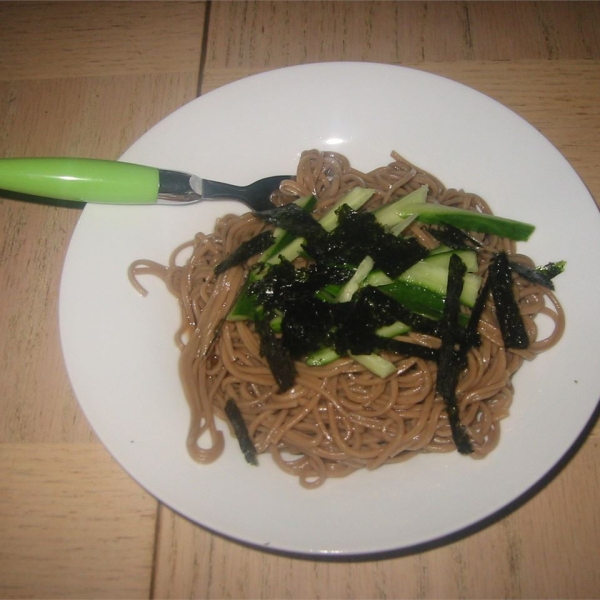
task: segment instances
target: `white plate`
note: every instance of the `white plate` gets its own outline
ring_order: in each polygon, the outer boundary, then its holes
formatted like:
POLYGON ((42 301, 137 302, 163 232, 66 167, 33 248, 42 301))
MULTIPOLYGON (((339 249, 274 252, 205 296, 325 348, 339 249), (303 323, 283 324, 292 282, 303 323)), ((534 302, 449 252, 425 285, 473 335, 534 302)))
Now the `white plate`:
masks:
POLYGON ((177 305, 160 282, 145 279, 151 295, 143 299, 132 289, 125 274, 131 261, 143 257, 165 262, 172 249, 199 230, 210 231, 217 215, 244 207, 224 201, 183 207, 134 207, 86 206, 74 234, 64 268, 60 301, 60 326, 65 359, 74 390, 89 421, 110 452, 141 485, 173 509, 209 529, 245 543, 286 552, 328 556, 346 556, 421 548, 483 525, 539 487, 574 444, 594 413, 600 389, 600 322, 594 297, 600 276, 599 215, 591 196, 569 164, 541 134, 510 110, 478 92, 441 77, 401 67, 362 63, 325 63, 276 70, 224 86, 184 106, 154 127, 125 153, 124 160, 192 172, 208 178, 243 184, 268 175, 293 172, 301 151, 315 147, 344 152, 360 170, 387 163, 392 149, 440 177, 446 185, 481 193, 498 214, 535 223, 538 229, 525 249, 538 263, 566 259, 569 266, 556 285, 567 314, 567 331, 559 346, 524 367, 515 378, 516 394, 510 417, 503 422, 500 446, 482 462, 454 454, 421 456, 406 463, 331 481, 316 491, 304 491, 294 478, 279 471, 266 457, 258 469, 245 465, 234 439, 228 440, 224 457, 208 467, 191 461, 184 446, 189 416, 177 375, 178 352, 172 340, 179 316, 177 305))

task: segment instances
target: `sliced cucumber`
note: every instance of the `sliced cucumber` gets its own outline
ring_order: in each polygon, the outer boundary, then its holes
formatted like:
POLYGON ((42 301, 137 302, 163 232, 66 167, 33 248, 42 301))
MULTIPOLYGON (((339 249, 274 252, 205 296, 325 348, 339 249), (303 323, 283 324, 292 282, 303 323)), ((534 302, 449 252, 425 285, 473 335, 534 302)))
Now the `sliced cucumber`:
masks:
MULTIPOLYGON (((425 260, 418 262, 403 273, 398 279, 399 281, 411 284, 434 292, 444 297, 446 293, 448 274, 448 269, 434 264, 430 264, 425 260)), ((481 277, 473 273, 467 273, 464 278, 463 290, 460 299, 463 304, 472 308, 475 303, 481 283, 481 277)))
POLYGON ((400 208, 400 216, 405 218, 411 215, 416 215, 419 221, 430 224, 449 224, 464 230, 492 234, 518 241, 526 241, 536 228, 532 224, 469 210, 432 203, 423 204, 414 204, 400 208))
POLYGON ((247 280, 237 299, 226 318, 227 321, 255 320, 261 316, 262 312, 261 307, 257 305, 253 297, 247 294, 247 290, 249 283, 247 280))
POLYGON ((392 374, 397 370, 394 364, 378 355, 374 354, 370 354, 368 355, 350 355, 354 360, 373 373, 381 378, 385 378, 392 374))
POLYGON ((349 302, 364 280, 372 270, 374 265, 374 261, 370 256, 366 256, 358 266, 354 274, 348 282, 343 287, 338 297, 338 302, 342 303, 349 302))
MULTIPOLYGON (((376 354, 368 355, 351 355, 351 358, 379 377, 384 378, 395 372, 396 368, 393 363, 376 354)), ((308 366, 324 366, 331 363, 340 358, 333 348, 326 348, 310 354, 305 361, 308 366)))
POLYGON ((409 216, 405 213, 412 207, 421 205, 426 202, 428 191, 428 186, 424 185, 400 199, 394 202, 385 205, 377 209, 374 213, 377 221, 385 227, 392 228, 409 216))
POLYGON ((319 219, 319 222, 324 229, 329 232, 336 228, 338 224, 338 218, 337 211, 341 206, 346 205, 355 210, 359 209, 372 197, 375 192, 373 189, 356 187, 354 188, 339 200, 319 219))
MULTIPOLYGON (((380 286, 378 289, 413 312, 438 321, 442 317, 445 299, 444 295, 433 291, 429 289, 400 280, 396 280, 390 284, 380 286)), ((459 315, 459 321, 461 325, 466 326, 468 322, 468 316, 462 313, 459 315)))
POLYGON ((309 366, 323 366, 331 363, 340 358, 340 357, 333 348, 323 348, 308 355, 304 362, 309 366))
POLYGON ((382 337, 392 338, 398 336, 403 335, 409 332, 411 328, 406 324, 400 321, 397 321, 389 325, 378 328, 375 332, 378 335, 382 337))
POLYGON ((449 250, 449 251, 432 254, 423 261, 429 264, 442 267, 448 270, 451 254, 457 254, 465 264, 467 268, 467 272, 474 273, 478 272, 478 263, 477 252, 470 250, 449 250))

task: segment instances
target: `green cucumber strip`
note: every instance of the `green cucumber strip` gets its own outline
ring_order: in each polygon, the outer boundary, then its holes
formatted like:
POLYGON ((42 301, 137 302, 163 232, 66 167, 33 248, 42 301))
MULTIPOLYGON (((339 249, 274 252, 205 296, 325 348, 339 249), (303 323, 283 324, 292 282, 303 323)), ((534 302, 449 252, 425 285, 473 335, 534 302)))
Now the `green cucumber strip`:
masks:
POLYGON ((273 317, 270 322, 271 329, 276 333, 280 333, 281 331, 283 317, 280 315, 273 317))
POLYGON ((347 205, 354 210, 359 210, 372 196, 375 192, 375 190, 368 188, 362 188, 358 187, 354 188, 339 200, 319 219, 319 222, 324 229, 329 232, 336 228, 338 224, 338 218, 337 211, 342 205, 347 205))
MULTIPOLYGON (((443 311, 445 296, 441 294, 420 286, 400 280, 395 280, 391 284, 379 286, 379 289, 390 297, 410 310, 425 317, 437 320, 441 318, 443 311)), ((459 321, 461 325, 466 326, 468 322, 468 316, 462 313, 459 317, 459 321)))
MULTIPOLYGON (((340 358, 334 349, 327 347, 311 353, 305 360, 306 364, 310 366, 324 366, 340 358)), ((376 334, 382 337, 387 337, 391 338, 408 333, 411 330, 409 326, 397 320, 395 323, 380 328, 376 330, 376 334)), ((377 374, 385 371, 388 367, 381 372, 382 359, 376 355, 357 355, 370 365, 379 366, 377 374), (363 357, 375 357, 380 360, 367 360, 363 357)), ((359 362, 356 355, 352 357, 359 362)), ((390 365, 389 361, 384 361, 390 365)))
POLYGON ((309 366, 322 366, 330 363, 340 358, 340 357, 333 348, 327 347, 329 348, 324 348, 317 351, 313 352, 305 358, 305 363, 309 366))
POLYGON ((402 220, 391 228, 390 231, 393 235, 398 236, 409 226, 417 219, 417 215, 412 215, 402 220))
POLYGON ((329 284, 323 289, 318 291, 315 295, 320 299, 327 302, 337 302, 338 298, 343 286, 340 284, 329 284))
POLYGON ((383 271, 379 270, 375 270, 368 275, 363 282, 365 286, 369 285, 375 287, 392 284, 394 280, 387 276, 383 271))
POLYGON ((349 302, 364 280, 372 270, 374 265, 374 261, 370 256, 366 256, 358 266, 354 274, 348 282, 343 287, 338 297, 338 302, 342 303, 349 302))
POLYGON ((378 355, 374 354, 368 355, 350 355, 354 360, 373 373, 381 378, 385 378, 392 374, 397 370, 394 364, 378 355))
POLYGON ((247 294, 247 289, 250 282, 251 281, 247 280, 234 305, 225 319, 229 321, 254 320, 261 317, 262 313, 262 308, 255 303, 254 298, 247 294))
POLYGON ((418 204, 401 207, 401 218, 416 214, 419 221, 430 224, 449 224, 466 231, 474 231, 482 233, 492 234, 518 241, 527 241, 535 229, 533 225, 523 222, 478 212, 442 205, 430 203, 418 204))
MULTIPOLYGON (((376 354, 368 355, 350 355, 354 360, 379 377, 384 378, 395 372, 396 368, 393 363, 376 354)), ((306 360, 306 364, 310 366, 323 366, 331 363, 340 358, 333 348, 326 348, 311 354, 306 360)))
POLYGON ((475 251, 467 250, 448 250, 450 251, 432 254, 423 261, 429 264, 439 266, 448 269, 451 255, 453 254, 457 254, 465 264, 467 268, 467 272, 474 273, 478 272, 478 263, 477 254, 475 251))
POLYGON ((391 338, 408 333, 411 328, 406 324, 400 321, 397 321, 389 325, 378 328, 375 332, 378 336, 382 337, 391 338))
POLYGON ((299 237, 300 238, 295 238, 280 251, 269 258, 266 262, 270 265, 278 264, 282 258, 290 262, 291 262, 301 255, 302 251, 302 247, 305 242, 305 238, 299 237))
POLYGON ((406 211, 411 209, 412 207, 421 205, 426 202, 428 191, 428 186, 424 185, 400 199, 394 202, 385 205, 374 211, 377 222, 384 226, 389 228, 393 227, 413 213, 406 214, 406 211))
MULTIPOLYGON (((431 250, 430 251, 429 256, 433 256, 439 254, 441 254, 454 251, 453 250, 453 249, 446 245, 442 244, 439 245, 439 246, 431 250)), ((415 217, 418 215, 414 215, 415 217)))
MULTIPOLYGON (((371 197, 374 193, 374 190, 367 188, 360 188, 358 187, 353 189, 334 204, 321 218, 319 222, 324 229, 329 232, 337 227, 338 221, 338 216, 336 212, 342 205, 347 205, 354 210, 361 208, 371 197)), ((297 258, 302 252, 302 246, 305 242, 304 237, 296 238, 279 252, 268 259, 266 264, 275 264, 279 263, 282 257, 291 262, 297 258)))
MULTIPOLYGON (((378 287, 387 287, 399 283, 403 284, 403 296, 407 294, 409 289, 414 288, 417 295, 417 303, 429 305, 421 299, 429 292, 441 298, 442 302, 446 292, 448 272, 448 268, 431 262, 432 256, 428 258, 418 262, 403 273, 399 278, 394 281, 381 271, 372 271, 365 279, 363 284, 378 287)), ((461 301, 466 306, 473 307, 481 284, 481 277, 473 273, 467 273, 465 277, 461 301)), ((433 301, 433 306, 437 306, 439 302, 437 298, 433 301)))
MULTIPOLYGON (((437 293, 443 297, 446 293, 448 272, 447 268, 441 267, 436 265, 428 264, 426 259, 417 263, 404 272, 398 279, 398 280, 420 286, 433 292, 437 293)), ((479 289, 481 285, 481 277, 473 273, 467 273, 464 278, 463 290, 460 299, 462 304, 472 307, 475 303, 479 289)))

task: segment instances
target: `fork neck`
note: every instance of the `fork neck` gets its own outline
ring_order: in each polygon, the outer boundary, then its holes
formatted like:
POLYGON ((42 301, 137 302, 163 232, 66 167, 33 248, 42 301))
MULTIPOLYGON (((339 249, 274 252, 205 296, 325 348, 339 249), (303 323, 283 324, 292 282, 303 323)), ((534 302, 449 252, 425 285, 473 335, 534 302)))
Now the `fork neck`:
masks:
POLYGON ((159 170, 159 186, 157 198, 157 204, 184 204, 197 202, 202 199, 202 194, 195 190, 191 181, 194 176, 181 172, 166 170, 159 170))

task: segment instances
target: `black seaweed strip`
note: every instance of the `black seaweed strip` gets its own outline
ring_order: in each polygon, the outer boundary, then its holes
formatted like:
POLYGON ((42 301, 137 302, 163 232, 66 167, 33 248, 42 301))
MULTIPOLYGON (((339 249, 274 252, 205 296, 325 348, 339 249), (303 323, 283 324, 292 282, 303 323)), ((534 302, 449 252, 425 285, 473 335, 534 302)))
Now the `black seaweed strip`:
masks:
POLYGON ((319 238, 325 235, 325 231, 319 223, 308 213, 296 204, 291 203, 287 205, 264 211, 254 213, 255 216, 265 222, 279 227, 296 237, 303 237, 307 239, 319 238))
POLYGON ((481 342, 480 336, 478 332, 478 326, 490 292, 490 279, 488 277, 481 288, 475 303, 471 311, 468 322, 461 345, 462 361, 466 361, 466 354, 471 347, 478 347, 481 342))
POLYGON ((462 361, 458 344, 460 337, 457 333, 458 327, 458 317, 460 309, 460 296, 462 292, 464 276, 466 272, 466 267, 462 260, 456 255, 451 255, 446 297, 440 329, 440 335, 442 344, 439 352, 438 371, 436 382, 436 390, 444 398, 454 441, 458 451, 462 454, 469 454, 473 452, 472 444, 465 426, 460 421, 458 402, 456 395, 456 389, 461 369, 462 361))
POLYGON ((252 465, 258 466, 257 452, 239 408, 233 399, 227 399, 224 410, 232 426, 242 452, 247 462, 252 465))
POLYGON ((428 334, 438 336, 439 324, 438 322, 415 313, 395 299, 393 299, 376 287, 367 286, 358 292, 360 295, 360 300, 371 302, 376 306, 380 307, 380 311, 386 315, 389 315, 389 323, 396 321, 401 321, 407 325, 414 331, 428 334))
POLYGON ((510 261, 510 268, 515 272, 532 283, 545 287, 551 290, 555 290, 554 284, 551 279, 544 272, 534 268, 529 267, 521 263, 510 261))
POLYGON ((232 267, 243 263, 253 256, 269 248, 274 242, 273 234, 269 231, 265 231, 244 242, 233 252, 214 268, 214 272, 217 276, 232 267))
POLYGON ((491 290, 496 310, 497 317, 504 342, 505 348, 525 349, 530 345, 527 333, 513 290, 513 284, 510 264, 506 253, 500 251, 491 262, 489 268, 489 277, 491 281, 491 290))
POLYGON ((255 326, 260 339, 260 354, 266 359, 270 369, 278 385, 279 393, 283 393, 292 387, 294 384, 296 373, 294 363, 287 348, 283 345, 280 339, 276 337, 267 319, 256 321, 255 326))
POLYGON ((429 227, 427 230, 433 237, 441 243, 453 249, 460 250, 469 250, 481 248, 482 245, 475 239, 462 230, 454 226, 446 224, 438 228, 429 227))

